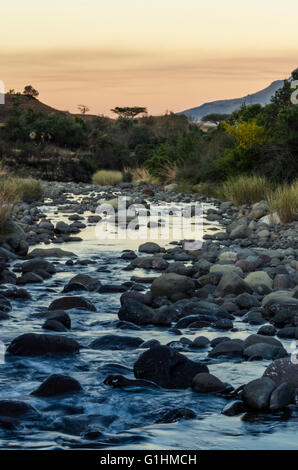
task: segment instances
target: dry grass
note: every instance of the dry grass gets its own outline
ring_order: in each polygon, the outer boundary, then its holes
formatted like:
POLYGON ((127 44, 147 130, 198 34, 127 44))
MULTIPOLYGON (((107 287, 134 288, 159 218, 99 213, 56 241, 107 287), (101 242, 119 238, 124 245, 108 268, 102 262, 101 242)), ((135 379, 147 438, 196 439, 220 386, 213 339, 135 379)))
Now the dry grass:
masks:
POLYGON ((177 165, 165 165, 160 172, 159 176, 161 181, 164 183, 171 183, 176 182, 178 171, 179 169, 177 165))
POLYGON ((226 200, 231 200, 236 205, 248 204, 252 204, 260 201, 266 199, 271 192, 272 188, 270 182, 266 178, 259 176, 240 176, 238 177, 232 178, 225 182, 222 187, 223 195, 226 200))
POLYGON ((288 222, 295 221, 298 213, 298 181, 297 181, 290 185, 279 186, 273 193, 273 191, 267 196, 267 200, 269 211, 271 215, 277 213, 282 223, 286 223, 288 222))
POLYGON ((94 174, 92 179, 93 183, 94 184, 102 186, 113 185, 119 183, 123 181, 123 176, 121 172, 119 171, 99 170, 94 174))
POLYGON ((139 167, 137 168, 125 168, 124 171, 125 173, 130 175, 132 182, 135 183, 143 182, 149 184, 158 184, 160 181, 156 178, 151 175, 148 170, 143 167, 139 167))
POLYGON ((27 202, 31 201, 38 200, 43 196, 43 188, 41 182, 32 178, 20 178, 7 175, 2 171, 0 171, 0 223, 3 224, 11 218, 15 206, 19 201, 23 201, 27 202))

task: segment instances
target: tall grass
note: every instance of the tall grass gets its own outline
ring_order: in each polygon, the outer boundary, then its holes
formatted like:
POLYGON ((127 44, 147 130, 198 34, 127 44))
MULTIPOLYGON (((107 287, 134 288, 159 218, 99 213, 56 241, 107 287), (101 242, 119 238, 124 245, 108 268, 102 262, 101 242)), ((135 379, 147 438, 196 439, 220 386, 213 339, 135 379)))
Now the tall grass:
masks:
POLYGON ((269 211, 272 217, 273 213, 277 213, 282 223, 286 223, 288 222, 295 221, 298 214, 298 181, 296 181, 290 185, 279 186, 275 191, 268 195, 267 200, 269 211))
POLYGON ((7 201, 8 200, 16 202, 21 200, 25 202, 34 201, 39 200, 43 196, 44 190, 41 182, 35 179, 31 178, 23 178, 15 177, 7 175, 0 175, 0 193, 2 196, 3 200, 7 201))
POLYGON ((94 184, 102 186, 113 185, 119 183, 123 181, 123 176, 121 172, 119 171, 99 170, 94 174, 92 179, 93 183, 94 184))
POLYGON ((222 195, 222 188, 221 184, 218 184, 206 182, 202 182, 202 183, 197 184, 192 187, 192 191, 206 196, 209 197, 213 197, 220 198, 222 195))
POLYGON ((236 205, 248 204, 252 204, 260 201, 266 199, 271 192, 272 188, 271 183, 264 177, 258 176, 240 176, 232 178, 223 183, 222 190, 223 195, 225 199, 230 200, 236 205))
POLYGON ((136 183, 143 182, 149 184, 158 184, 159 180, 151 175, 147 169, 143 167, 139 167, 137 168, 125 168, 124 171, 125 173, 130 175, 132 183, 136 183))
POLYGON ((160 170, 159 175, 160 180, 164 183, 168 183, 170 182, 172 183, 176 181, 179 169, 177 165, 173 164, 174 165, 166 165, 160 170))

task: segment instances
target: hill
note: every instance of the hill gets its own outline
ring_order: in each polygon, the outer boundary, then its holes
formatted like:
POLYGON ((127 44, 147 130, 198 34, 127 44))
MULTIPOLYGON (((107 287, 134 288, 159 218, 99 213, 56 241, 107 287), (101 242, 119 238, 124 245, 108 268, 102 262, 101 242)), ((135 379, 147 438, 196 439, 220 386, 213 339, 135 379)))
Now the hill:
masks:
POLYGON ((279 88, 283 87, 283 80, 278 80, 273 82, 266 88, 253 94, 247 95, 243 97, 239 98, 223 100, 218 100, 213 102, 209 102, 205 103, 200 106, 188 109, 183 111, 177 114, 183 114, 187 116, 190 120, 198 121, 207 115, 212 114, 230 114, 241 107, 244 103, 248 106, 254 104, 258 104, 265 105, 269 103, 271 98, 279 88))

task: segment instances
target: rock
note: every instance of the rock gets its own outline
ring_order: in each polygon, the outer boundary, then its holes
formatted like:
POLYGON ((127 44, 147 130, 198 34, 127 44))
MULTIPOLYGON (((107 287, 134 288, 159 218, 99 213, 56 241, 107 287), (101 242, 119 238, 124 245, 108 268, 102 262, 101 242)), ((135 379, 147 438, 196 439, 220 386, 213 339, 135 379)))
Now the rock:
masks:
POLYGON ((157 244, 152 242, 148 242, 141 244, 138 249, 139 252, 151 254, 160 253, 161 251, 165 251, 157 244))
POLYGON ((248 348, 249 346, 261 343, 269 344, 278 347, 283 348, 283 346, 281 342, 275 338, 263 336, 264 335, 255 334, 253 334, 249 336, 244 340, 244 348, 248 348))
POLYGON ((227 251, 225 252, 220 253, 219 258, 219 260, 223 261, 227 261, 236 262, 237 258, 237 252, 227 251))
POLYGON ((19 285, 32 284, 37 283, 41 283, 43 282, 43 278, 37 274, 35 273, 29 272, 24 273, 21 277, 17 278, 17 284, 19 285))
POLYGON ((44 314, 44 317, 48 320, 54 320, 60 323, 66 327, 64 328, 71 329, 71 320, 68 314, 62 310, 55 310, 57 311, 53 311, 47 312, 44 314))
POLYGON ((225 318, 217 320, 213 325, 213 328, 220 330, 231 330, 233 327, 233 322, 229 319, 225 318))
POLYGON ((271 289, 273 285, 273 281, 272 280, 266 272, 262 271, 257 271, 249 273, 246 277, 245 281, 250 287, 254 288, 258 286, 259 285, 264 285, 271 289))
POLYGON ((295 403, 295 390, 291 387, 285 382, 284 382, 275 389, 271 394, 269 407, 271 411, 275 411, 283 409, 290 405, 290 404, 295 403))
POLYGON ((155 422, 160 423, 172 423, 176 422, 181 419, 187 419, 187 420, 196 418, 196 414, 191 410, 187 408, 176 408, 178 409, 168 410, 162 413, 162 416, 155 422))
POLYGON ((166 346, 159 346, 145 351, 137 360, 134 366, 134 374, 136 378, 140 378, 152 381, 165 388, 172 389, 184 389, 190 386, 195 375, 202 372, 208 372, 208 368, 205 365, 192 361, 185 356, 166 346))
POLYGON ((53 374, 46 379, 38 388, 30 393, 33 395, 43 397, 49 397, 68 394, 74 393, 78 392, 82 390, 80 383, 75 379, 69 376, 65 375, 57 374, 53 374))
POLYGON ((249 309, 253 307, 258 307, 260 304, 260 302, 252 295, 246 292, 239 295, 235 298, 235 301, 237 305, 240 309, 249 309))
POLYGON ((55 258, 70 257, 74 257, 78 256, 71 252, 63 250, 60 248, 37 248, 28 254, 28 258, 51 258, 51 257, 55 258))
POLYGON ((209 373, 199 373, 193 378, 192 385, 193 390, 199 393, 212 393, 219 392, 223 391, 226 387, 226 385, 220 380, 215 376, 209 373))
POLYGON ((145 294, 135 291, 127 291, 123 293, 120 298, 121 305, 122 305, 129 299, 137 300, 139 302, 146 305, 150 305, 152 300, 151 293, 149 292, 145 294))
POLYGON ((4 417, 19 418, 34 418, 38 417, 39 413, 32 405, 23 401, 13 400, 0 400, 0 417, 6 416, 4 417))
POLYGON ((230 232, 229 238, 233 240, 238 239, 248 238, 251 233, 251 230, 247 225, 241 224, 237 226, 230 232))
POLYGON ((244 348, 242 344, 241 345, 238 341, 232 340, 228 341, 223 341, 216 345, 212 351, 210 351, 209 356, 213 358, 217 358, 222 356, 231 357, 242 357, 244 348))
POLYGON ((229 416, 236 416, 245 412, 245 407, 242 401, 240 400, 233 400, 233 401, 227 404, 223 409, 221 413, 224 415, 229 416))
POLYGON ((22 271, 23 273, 32 272, 36 272, 36 270, 45 270, 47 273, 52 274, 56 273, 56 271, 55 266, 51 263, 42 258, 33 258, 28 261, 24 262, 21 266, 22 271))
POLYGON ((11 304, 6 297, 1 294, 0 295, 0 311, 3 312, 9 312, 13 309, 12 308, 11 304))
POLYGON ((122 285, 104 284, 106 285, 101 285, 98 290, 98 292, 102 294, 107 293, 121 293, 126 292, 127 289, 122 285))
POLYGON ((174 313, 166 309, 157 309, 155 310, 133 299, 128 299, 122 306, 118 312, 118 316, 120 320, 133 323, 139 325, 154 324, 159 325, 170 326, 174 315, 174 313))
POLYGON ((244 387, 242 397, 245 405, 250 409, 258 411, 269 409, 270 397, 276 386, 273 380, 268 377, 262 377, 262 378, 254 380, 250 382, 244 387))
POLYGON ((242 274, 242 272, 241 268, 234 266, 236 265, 226 264, 215 264, 210 267, 210 273, 220 273, 222 274, 227 273, 234 272, 240 275, 242 274))
POLYGON ((15 356, 37 356, 47 354, 71 354, 79 352, 80 346, 75 340, 63 336, 44 334, 28 333, 30 334, 24 334, 14 339, 7 348, 7 352, 15 356))
POLYGON ((298 339, 298 327, 284 327, 278 331, 277 335, 279 338, 292 339, 298 339))
POLYGON ((268 344, 263 343, 259 343, 250 346, 244 349, 243 354, 246 360, 259 360, 263 359, 270 360, 282 358, 288 356, 287 351, 283 347, 275 346, 268 344))
POLYGON ((257 333, 258 335, 271 336, 275 336, 276 332, 276 328, 274 326, 270 325, 264 325, 259 329, 257 333))
POLYGON ((216 292, 217 296, 223 297, 229 294, 234 294, 238 295, 244 292, 252 293, 251 287, 238 276, 238 274, 232 272, 224 273, 217 287, 216 292))
POLYGON ((143 387, 158 388, 158 386, 153 382, 146 380, 141 380, 143 379, 137 380, 129 379, 121 375, 110 375, 105 378, 105 379, 103 383, 106 385, 111 386, 114 388, 128 388, 143 387))
POLYGON ((72 284, 77 284, 82 285, 85 290, 91 291, 95 291, 99 289, 101 285, 101 282, 93 278, 86 274, 78 274, 72 278, 64 289, 65 293, 67 291, 72 291, 66 288, 71 288, 72 284))
POLYGON ((58 233, 65 234, 70 232, 70 226, 64 222, 62 221, 58 221, 56 225, 55 230, 58 233))
POLYGON ((28 251, 29 246, 26 240, 26 235, 22 228, 16 223, 12 221, 8 221, 2 228, 1 235, 3 239, 12 249, 15 254, 22 256, 26 256, 28 251))
POLYGON ((298 360, 296 355, 293 361, 293 357, 289 357, 276 360, 269 365, 264 373, 264 377, 270 377, 275 383, 278 386, 285 382, 291 387, 298 389, 298 360))
POLYGON ((136 349, 144 342, 141 338, 137 337, 125 336, 121 336, 110 334, 99 337, 91 343, 89 347, 92 349, 111 350, 136 349))
POLYGON ((195 283, 191 278, 177 274, 173 273, 166 273, 154 280, 151 286, 152 299, 159 297, 166 297, 170 299, 177 293, 183 294, 184 297, 190 296, 194 293, 195 289, 195 283))
POLYGON ((49 310, 67 310, 76 308, 77 309, 91 311, 96 312, 96 308, 95 307, 91 302, 86 299, 82 297, 72 296, 68 296, 66 297, 58 298, 51 303, 49 307, 49 310))
POLYGON ((59 332, 67 332, 67 329, 63 324, 56 320, 52 319, 53 320, 49 319, 51 320, 46 320, 42 327, 44 329, 59 332))
POLYGON ((199 336, 195 338, 195 339, 190 346, 193 348, 205 348, 209 346, 210 342, 208 338, 203 336, 199 336))

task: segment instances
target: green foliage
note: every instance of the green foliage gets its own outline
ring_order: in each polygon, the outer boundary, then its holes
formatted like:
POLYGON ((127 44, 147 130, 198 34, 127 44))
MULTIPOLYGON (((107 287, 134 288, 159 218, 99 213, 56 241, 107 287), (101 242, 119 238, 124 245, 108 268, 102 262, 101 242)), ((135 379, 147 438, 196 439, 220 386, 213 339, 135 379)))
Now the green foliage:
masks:
POLYGON ((227 200, 231 200, 237 205, 248 204, 252 204, 260 201, 265 199, 271 193, 272 189, 270 182, 266 178, 255 175, 251 176, 242 175, 240 176, 228 179, 222 186, 222 191, 223 195, 227 200))

